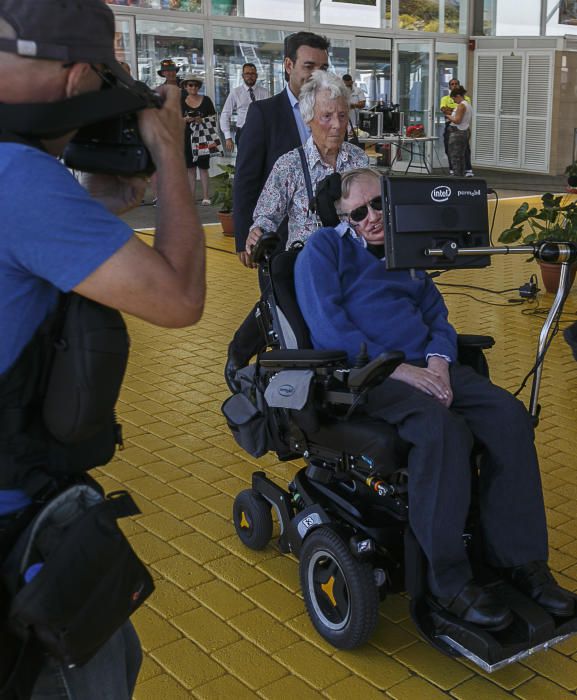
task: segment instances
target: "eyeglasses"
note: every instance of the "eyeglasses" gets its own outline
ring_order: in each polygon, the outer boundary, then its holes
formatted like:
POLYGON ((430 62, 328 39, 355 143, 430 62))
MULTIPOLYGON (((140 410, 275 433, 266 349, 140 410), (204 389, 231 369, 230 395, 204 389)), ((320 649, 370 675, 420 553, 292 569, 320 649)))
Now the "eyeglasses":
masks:
POLYGON ((371 210, 381 212, 382 210, 382 201, 380 195, 371 200, 366 204, 356 208, 350 212, 349 212, 348 216, 350 220, 359 223, 364 220, 367 216, 370 208, 371 210))
POLYGON ((201 86, 201 84, 194 82, 187 82, 185 85, 186 88, 195 87, 200 88, 201 86))

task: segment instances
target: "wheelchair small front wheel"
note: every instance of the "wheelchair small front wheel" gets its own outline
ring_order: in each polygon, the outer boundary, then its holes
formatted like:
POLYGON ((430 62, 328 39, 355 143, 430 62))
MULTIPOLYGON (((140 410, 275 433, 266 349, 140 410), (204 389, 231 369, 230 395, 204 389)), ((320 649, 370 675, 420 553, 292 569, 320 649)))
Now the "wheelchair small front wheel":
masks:
POLYGON ((371 635, 378 621, 379 597, 371 565, 354 558, 347 545, 337 533, 327 527, 320 527, 309 534, 305 539, 301 550, 299 567, 301 586, 307 610, 313 624, 322 637, 334 646, 341 649, 354 649, 365 643, 371 635))
POLYGON ((254 550, 261 550, 268 544, 272 536, 273 522, 270 504, 254 489, 248 489, 239 493, 235 499, 233 507, 233 519, 236 531, 242 543, 254 550))

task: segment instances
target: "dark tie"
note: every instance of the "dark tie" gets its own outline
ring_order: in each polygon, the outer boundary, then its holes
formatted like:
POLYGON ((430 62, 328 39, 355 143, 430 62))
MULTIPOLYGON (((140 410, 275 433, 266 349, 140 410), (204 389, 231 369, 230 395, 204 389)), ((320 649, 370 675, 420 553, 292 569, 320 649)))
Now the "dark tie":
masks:
POLYGON ((252 86, 251 88, 250 86, 248 90, 250 97, 250 98, 253 103, 256 99, 253 90, 252 86))

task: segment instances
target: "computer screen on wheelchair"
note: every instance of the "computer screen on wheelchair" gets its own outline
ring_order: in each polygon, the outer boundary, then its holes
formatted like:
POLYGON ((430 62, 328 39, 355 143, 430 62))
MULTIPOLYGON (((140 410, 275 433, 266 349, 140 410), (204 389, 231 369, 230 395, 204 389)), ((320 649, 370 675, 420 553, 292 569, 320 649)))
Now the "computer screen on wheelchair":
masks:
POLYGON ((487 186, 484 180, 473 178, 404 177, 382 177, 382 188, 386 265, 388 269, 449 269, 467 267, 479 268, 490 265, 490 257, 485 255, 452 257, 452 250, 490 246, 487 204, 487 186), (448 255, 432 256, 425 254, 428 249, 443 249, 448 255))

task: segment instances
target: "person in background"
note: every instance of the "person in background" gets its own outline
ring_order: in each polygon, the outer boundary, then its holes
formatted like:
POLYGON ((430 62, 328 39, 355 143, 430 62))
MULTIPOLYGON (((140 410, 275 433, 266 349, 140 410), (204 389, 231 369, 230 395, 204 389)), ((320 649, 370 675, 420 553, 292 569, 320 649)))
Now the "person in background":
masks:
MULTIPOLYGON (((187 125, 201 123, 205 117, 217 114, 212 100, 208 96, 199 94, 203 81, 202 76, 191 74, 185 74, 181 80, 181 86, 184 90, 182 96, 182 108, 183 116, 187 125)), ((206 155, 193 157, 191 142, 191 132, 189 127, 185 129, 185 157, 189 182, 194 197, 196 192, 197 167, 200 176, 202 191, 202 206, 210 206, 209 189, 209 177, 208 172, 210 165, 210 156, 206 155)))
POLYGON ((240 137, 246 118, 247 111, 252 102, 268 98, 269 94, 266 89, 256 84, 258 77, 256 66, 252 63, 245 63, 242 67, 242 74, 243 84, 232 89, 225 102, 220 117, 220 126, 225 138, 225 147, 227 151, 233 152, 235 143, 238 147, 240 137), (232 138, 231 115, 236 111, 236 122, 235 141, 232 138))
POLYGON ((470 127, 473 114, 473 110, 470 104, 465 100, 466 90, 461 85, 451 91, 451 97, 456 105, 454 109, 451 113, 446 115, 449 122, 448 133, 448 152, 453 171, 455 176, 462 177, 466 174, 466 155, 469 144, 470 134, 470 127))
POLYGON ((344 83, 350 92, 350 110, 349 117, 351 125, 355 130, 358 123, 358 110, 364 109, 366 102, 365 94, 358 88, 356 86, 350 74, 346 74, 341 77, 344 83))
MULTIPOLYGON (((450 94, 453 89, 460 87, 460 83, 458 79, 454 78, 449 81, 449 94, 441 98, 440 105, 440 110, 445 116, 446 120, 443 134, 444 148, 447 156, 449 167, 449 174, 454 176, 454 170, 449 155, 449 129, 451 122, 448 118, 455 108, 456 104, 450 94)), ((474 173, 472 169, 471 160, 470 139, 467 144, 467 148, 465 156, 465 177, 473 177, 474 173)), ((465 101, 471 104, 471 99, 466 94, 465 101)))
POLYGON ((179 83, 177 75, 180 69, 174 62, 172 59, 163 59, 160 64, 160 68, 156 73, 165 80, 160 85, 171 85, 178 86, 179 83))
POLYGON ((315 350, 344 349, 353 363, 362 342, 371 360, 383 352, 403 351, 406 359, 389 377, 368 391, 363 413, 396 426, 402 439, 410 445, 408 456, 409 522, 427 560, 431 607, 444 609, 466 622, 491 630, 505 629, 514 619, 509 607, 474 579, 463 536, 470 503, 472 474, 470 456, 475 440, 484 448, 479 471, 478 508, 485 558, 503 577, 553 616, 572 617, 575 607, 572 595, 557 584, 548 567, 547 526, 532 421, 524 405, 511 394, 457 361, 457 335, 449 320, 443 298, 428 275, 422 271, 387 270, 383 259, 384 239, 380 174, 367 168, 345 172, 341 181, 342 197, 337 203, 342 223, 335 228, 323 228, 313 234, 297 258, 295 269, 295 292, 315 350))

